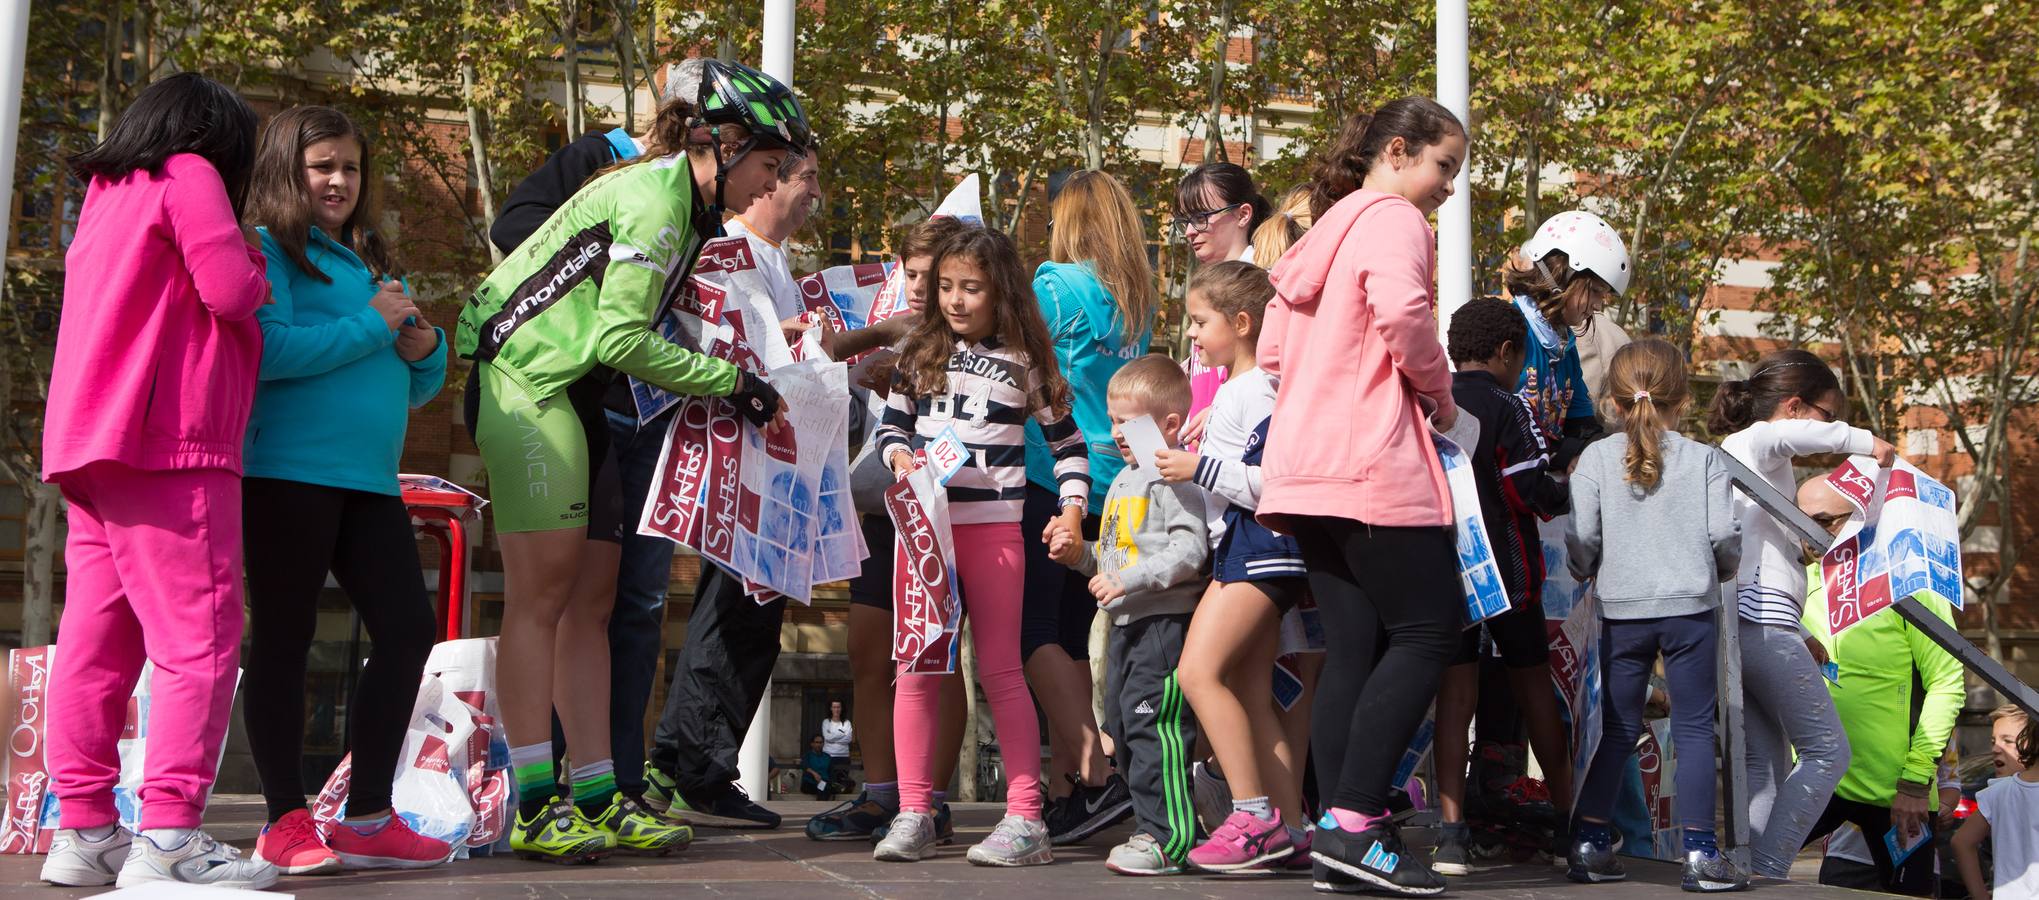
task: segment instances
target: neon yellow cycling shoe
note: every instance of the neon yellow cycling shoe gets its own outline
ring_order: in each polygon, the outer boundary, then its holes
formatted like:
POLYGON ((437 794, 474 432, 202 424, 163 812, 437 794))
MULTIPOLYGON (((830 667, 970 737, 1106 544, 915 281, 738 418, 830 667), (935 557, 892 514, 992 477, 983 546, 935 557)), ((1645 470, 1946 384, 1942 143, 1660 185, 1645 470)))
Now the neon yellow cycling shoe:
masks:
POLYGON ((519 813, 511 831, 511 846, 516 855, 525 859, 564 864, 592 863, 608 855, 618 847, 616 836, 607 831, 594 827, 579 816, 571 803, 554 797, 542 811, 528 819, 519 813))
POLYGON ((693 830, 687 825, 670 823, 630 796, 619 792, 612 796, 612 803, 599 815, 591 819, 583 819, 591 826, 611 836, 618 851, 635 855, 661 856, 674 851, 685 849, 693 841, 693 830))

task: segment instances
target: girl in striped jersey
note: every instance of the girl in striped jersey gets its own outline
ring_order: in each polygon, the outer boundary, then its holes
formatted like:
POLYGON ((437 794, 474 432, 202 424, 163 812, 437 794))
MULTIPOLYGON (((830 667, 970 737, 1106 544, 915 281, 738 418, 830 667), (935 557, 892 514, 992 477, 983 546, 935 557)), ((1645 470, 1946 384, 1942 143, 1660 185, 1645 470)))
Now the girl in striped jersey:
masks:
MULTIPOLYGON (((1058 526, 1079 532, 1091 487, 1085 439, 1070 417, 1070 398, 1018 252, 1008 237, 993 229, 973 228, 949 239, 934 256, 939 314, 924 316, 902 349, 895 381, 877 436, 882 456, 900 478, 916 466, 913 451, 953 427, 971 454, 947 486, 963 598, 975 642, 977 666, 1002 744, 1008 780, 1008 812, 988 838, 968 852, 972 864, 1004 866, 1045 864, 1052 860, 1042 809, 1038 722, 1018 654, 1024 568, 1019 524, 1026 488, 1025 423, 1030 416, 1039 423, 1054 457, 1061 505, 1058 526)), ((918 861, 937 852, 930 777, 940 676, 900 674, 897 685, 894 724, 901 810, 873 855, 879 860, 918 861)))

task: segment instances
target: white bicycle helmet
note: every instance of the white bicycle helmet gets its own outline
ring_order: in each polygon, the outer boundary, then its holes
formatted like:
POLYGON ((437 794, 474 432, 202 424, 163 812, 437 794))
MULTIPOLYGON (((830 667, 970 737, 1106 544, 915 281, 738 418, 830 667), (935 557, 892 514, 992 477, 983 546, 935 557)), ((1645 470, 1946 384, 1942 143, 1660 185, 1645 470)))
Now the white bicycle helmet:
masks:
POLYGON ((1590 272, 1605 281, 1617 295, 1623 294, 1630 281, 1632 272, 1629 254, 1619 233, 1602 218, 1589 212, 1575 210, 1554 215, 1543 222, 1521 249, 1524 256, 1542 269, 1541 260, 1553 251, 1565 253, 1573 272, 1590 272))

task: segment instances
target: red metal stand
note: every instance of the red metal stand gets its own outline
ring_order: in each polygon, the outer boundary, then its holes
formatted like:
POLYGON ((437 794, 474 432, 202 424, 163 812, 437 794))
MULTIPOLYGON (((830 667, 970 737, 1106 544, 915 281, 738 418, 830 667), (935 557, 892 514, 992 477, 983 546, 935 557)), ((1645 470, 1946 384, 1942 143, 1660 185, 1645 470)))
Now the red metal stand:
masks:
POLYGON ((473 496, 455 491, 428 490, 407 485, 402 488, 402 497, 412 517, 413 524, 434 538, 440 552, 438 611, 440 628, 444 640, 455 640, 461 638, 465 611, 462 602, 467 571, 467 542, 465 538, 465 520, 474 514, 476 509, 473 496))

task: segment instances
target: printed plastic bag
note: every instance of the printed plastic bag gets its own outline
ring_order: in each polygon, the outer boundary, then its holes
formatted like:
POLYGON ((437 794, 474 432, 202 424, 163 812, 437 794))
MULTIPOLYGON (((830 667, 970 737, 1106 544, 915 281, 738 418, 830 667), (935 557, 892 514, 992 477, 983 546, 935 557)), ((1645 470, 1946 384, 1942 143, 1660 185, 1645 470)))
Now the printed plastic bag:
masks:
MULTIPOLYGON (((0 819, 0 853, 46 853, 58 826, 60 813, 58 799, 49 790, 48 766, 44 758, 55 646, 14 649, 9 652, 9 680, 15 695, 14 719, 5 754, 4 779, 7 797, 4 819, 0 819)), ((154 665, 145 664, 127 707, 126 720, 117 746, 122 770, 113 794, 122 826, 133 832, 139 829, 140 804, 137 794, 143 778, 154 665)))

